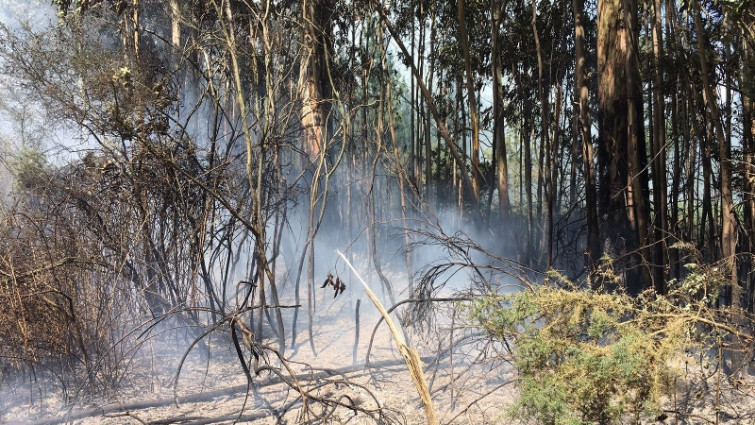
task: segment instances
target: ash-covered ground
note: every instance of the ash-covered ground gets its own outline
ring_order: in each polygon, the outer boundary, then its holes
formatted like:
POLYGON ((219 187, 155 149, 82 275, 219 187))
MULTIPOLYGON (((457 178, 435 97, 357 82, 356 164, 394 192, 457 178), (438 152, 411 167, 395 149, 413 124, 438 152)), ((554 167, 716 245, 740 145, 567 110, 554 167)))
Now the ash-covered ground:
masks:
MULTIPOLYGON (((242 352, 252 379, 250 383, 241 363, 228 326, 221 326, 184 356, 192 340, 186 331, 155 330, 141 338, 139 350, 124 359, 122 378, 96 394, 61 386, 54 378, 38 371, 37 376, 22 376, 14 382, 4 381, 0 406, 0 423, 17 424, 121 424, 296 423, 303 419, 315 423, 426 423, 425 411, 410 375, 385 323, 379 326, 372 341, 372 333, 380 317, 376 309, 356 286, 336 298, 324 289, 318 293, 311 343, 308 335, 306 308, 299 312, 296 346, 292 347, 289 335, 282 361, 275 353, 276 338, 264 338, 258 363, 250 351, 242 345, 242 352), (357 299, 359 303, 359 340, 356 344, 356 311, 357 299), (365 360, 369 349, 369 364, 365 360)), ((451 302, 437 305, 440 319, 428 326, 403 328, 422 358, 435 409, 442 423, 501 423, 514 396, 513 373, 502 358, 501 348, 486 344, 481 336, 463 328, 451 302)), ((291 323, 293 310, 283 310, 285 323, 291 323)))

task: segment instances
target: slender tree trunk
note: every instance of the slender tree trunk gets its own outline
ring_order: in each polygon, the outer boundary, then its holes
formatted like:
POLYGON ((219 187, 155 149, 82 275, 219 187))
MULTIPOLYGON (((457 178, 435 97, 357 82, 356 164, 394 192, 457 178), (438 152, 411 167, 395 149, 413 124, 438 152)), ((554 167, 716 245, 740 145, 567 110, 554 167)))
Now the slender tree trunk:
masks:
POLYGON ((491 0, 490 4, 492 16, 492 32, 491 36, 492 48, 493 109, 494 120, 493 143, 496 163, 499 209, 499 220, 503 223, 507 222, 510 214, 510 209, 507 156, 503 110, 502 67, 502 54, 500 44, 500 28, 505 1, 502 5, 499 0, 491 0))
MULTIPOLYGON (((673 166, 671 175, 672 181, 670 192, 671 200, 667 209, 668 220, 667 225, 669 232, 665 238, 672 243, 683 238, 681 219, 683 217, 682 192, 681 184, 683 175, 684 163, 684 152, 681 135, 681 125, 680 121, 682 103, 679 98, 682 90, 678 70, 672 68, 665 71, 668 86, 665 90, 670 93, 671 101, 670 116, 667 120, 670 124, 670 142, 667 137, 667 144, 673 142, 673 166)), ((674 33, 675 5, 670 5, 666 2, 664 23, 666 33, 665 44, 665 51, 672 52, 678 36, 674 33)), ((680 250, 668 250, 668 242, 666 244, 670 273, 666 273, 668 278, 679 278, 681 271, 680 250)))
POLYGON ((466 161, 468 157, 467 123, 467 109, 464 104, 463 99, 463 79, 460 74, 457 78, 457 91, 459 99, 459 106, 461 117, 460 129, 461 135, 462 154, 461 158, 465 161, 460 163, 457 160, 457 165, 459 168, 459 190, 457 204, 458 202, 459 214, 460 219, 463 219, 464 215, 464 196, 465 196, 463 184, 461 182, 461 176, 464 170, 466 170, 466 161))
MULTIPOLYGON (((534 140, 534 124, 530 114, 524 114, 523 131, 522 135, 524 136, 521 141, 523 145, 524 165, 524 184, 527 203, 527 236, 526 261, 530 265, 534 254, 534 236, 535 232, 534 217, 534 203, 532 189, 532 159, 531 140, 534 140)), ((523 103, 524 111, 530 111, 532 107, 532 100, 525 94, 525 99, 523 103)))
MULTIPOLYGON (((440 193, 442 191, 441 187, 446 187, 446 183, 443 179, 441 169, 442 156, 441 155, 441 137, 436 128, 432 134, 432 140, 436 147, 435 153, 432 156, 434 171, 431 175, 433 183, 433 189, 431 193, 435 208, 441 208, 443 203, 440 193)), ((444 85, 444 68, 440 66, 438 72, 438 83, 437 96, 442 99, 440 108, 444 123, 448 126, 451 124, 449 119, 448 95, 444 85)))
MULTIPOLYGON (((377 117, 377 125, 375 129, 375 138, 376 144, 369 175, 368 206, 368 227, 371 244, 372 254, 372 262, 385 290, 388 294, 391 305, 395 305, 396 301, 391 283, 383 271, 378 249, 377 236, 377 231, 376 227, 378 222, 375 205, 375 193, 378 188, 376 180, 377 169, 383 154, 384 116, 386 112, 386 87, 384 84, 379 91, 378 105, 376 109, 377 117)), ((388 69, 384 44, 381 36, 378 39, 378 45, 380 53, 381 69, 388 69)), ((381 29, 378 33, 382 33, 381 29)))
MULTIPOLYGON (((742 120, 743 126, 742 130, 743 138, 744 163, 743 178, 744 187, 743 194, 744 201, 743 224, 747 234, 743 250, 752 254, 755 250, 755 186, 753 182, 755 178, 755 104, 752 98, 755 93, 747 92, 742 95, 742 120)), ((745 256, 746 266, 744 272, 746 279, 745 302, 748 312, 755 312, 755 276, 753 276, 753 256, 745 256)), ((755 62, 752 47, 746 40, 742 42, 745 66, 750 68, 755 62)), ((740 78, 740 87, 743 87, 746 80, 752 76, 746 68, 742 70, 740 78)))
MULTIPOLYGON (((518 200, 523 209, 525 205, 524 186, 524 182, 523 184, 524 176, 524 136, 525 132, 524 125, 526 124, 526 120, 522 120, 521 124, 517 133, 518 142, 519 148, 518 162, 519 170, 519 181, 518 200)), ((520 116, 524 117, 523 110, 523 103, 521 100, 517 105, 520 116)))
POLYGON ((386 92, 387 110, 389 130, 393 151, 394 158, 398 172, 397 173, 397 178, 399 186, 399 197, 400 201, 402 229, 404 241, 404 245, 405 261, 407 269, 407 277, 409 284, 409 294, 414 294, 413 272, 411 256, 411 241, 409 225, 407 217, 407 208, 405 184, 406 177, 406 171, 402 163, 400 156, 393 115, 392 85, 391 78, 387 78, 386 87, 386 92))
POLYGON ((548 138, 548 143, 546 147, 546 154, 545 171, 547 195, 546 196, 547 212, 545 224, 546 224, 546 231, 544 232, 546 239, 546 249, 547 253, 546 262, 546 268, 550 269, 553 265, 554 222, 554 207, 555 201, 558 196, 556 192, 557 184, 557 167, 555 158, 557 142, 559 135, 559 127, 562 93, 562 88, 560 82, 556 86, 555 105, 554 103, 555 116, 553 122, 553 137, 548 138))
MULTIPOLYGON (((415 87, 415 78, 409 78, 410 82, 410 139, 409 179, 416 181, 416 168, 415 163, 417 155, 415 145, 416 147, 416 137, 415 122, 417 115, 418 95, 418 91, 415 87)), ((416 39, 416 28, 415 19, 411 18, 411 23, 410 58, 414 58, 416 53, 415 49, 416 39)), ((415 182, 413 186, 417 186, 415 182)))
MULTIPOLYGON (((580 166, 581 134, 581 129, 579 113, 579 86, 575 84, 573 96, 573 106, 571 120, 573 139, 570 145, 569 182, 569 208, 579 209, 580 203, 578 188, 581 187, 577 177, 580 166)), ((569 111, 564 112, 568 113, 569 111)))
POLYGON ((695 223, 694 219, 695 215, 695 177, 697 170, 697 150, 694 142, 698 140, 698 146, 702 146, 702 140, 698 137, 692 137, 691 127, 696 127, 697 123, 692 120, 693 117, 690 106, 692 102, 690 89, 688 85, 684 84, 684 90, 687 94, 684 98, 684 105, 682 117, 682 139, 690 141, 687 152, 686 171, 686 185, 687 189, 686 198, 687 203, 686 232, 688 242, 693 242, 695 239, 695 223), (692 126, 688 123, 692 121, 692 126))
MULTIPOLYGON (((712 193, 712 165, 710 144, 713 136, 711 126, 707 119, 696 112, 696 110, 691 111, 695 125, 692 126, 693 132, 699 141, 700 151, 700 163, 703 173, 703 183, 702 208, 699 219, 699 229, 698 248, 703 254, 707 261, 713 261, 716 250, 715 248, 712 213, 713 208, 712 193), (704 127, 705 132, 701 131, 704 127)), ((696 96, 694 89, 691 85, 690 90, 691 95, 696 96)))
MULTIPOLYGON (((424 157, 425 163, 425 196, 429 203, 432 186, 432 167, 431 144, 431 138, 432 134, 431 127, 431 122, 426 112, 424 135, 425 145, 425 153, 424 157)), ((436 23, 435 8, 432 6, 430 21, 430 52, 434 51, 435 47, 436 29, 436 23)), ((433 83, 435 71, 435 59, 436 55, 431 55, 429 64, 428 77, 428 88, 432 93, 433 87, 433 83)), ((441 119, 445 119, 444 115, 441 119)))
MULTIPOLYGON (((370 104, 369 80, 372 72, 373 64, 372 60, 368 58, 362 62, 362 95, 360 111, 361 113, 361 139, 363 148, 362 151, 360 169, 365 170, 369 170, 370 160, 370 142, 368 124, 368 108, 366 105, 370 104)), ((371 47, 370 39, 368 35, 374 32, 373 21, 369 20, 364 23, 365 27, 360 38, 360 44, 364 52, 370 52, 371 47)), ((372 257, 372 245, 368 236, 365 240, 365 250, 366 258, 370 261, 372 257)), ((359 186, 360 192, 363 200, 368 195, 363 184, 359 186)), ((371 284, 371 269, 368 269, 367 280, 371 284)), ((418 147, 421 142, 417 136, 418 147)), ((421 150, 416 154, 421 156, 421 150)), ((419 179, 416 184, 420 184, 419 179)), ((418 103, 417 108, 421 107, 418 103)), ((419 129, 419 120, 417 124, 419 129)))
MULTIPOLYGON (((421 80, 416 78, 419 76, 416 68, 412 62, 410 66, 412 73, 417 81, 421 92, 427 104, 431 115, 435 121, 439 132, 450 149, 453 156, 459 164, 464 164, 463 159, 459 153, 458 148, 454 141, 451 137, 445 124, 440 115, 429 91, 421 80)), ((385 26, 391 34, 394 41, 404 55, 408 56, 409 54, 403 42, 396 31, 392 26, 381 4, 376 3, 377 9, 385 26)), ((467 187, 471 189, 473 186, 472 180, 465 167, 461 166, 459 168, 461 172, 462 180, 467 187)), ((476 217, 480 217, 479 198, 472 196, 472 207, 476 217)))
POLYGON ((140 53, 140 27, 140 5, 139 0, 133 0, 132 20, 133 26, 133 49, 134 57, 138 64, 140 53))
MULTIPOLYGON (((533 0, 532 5, 531 22, 531 27, 535 43, 538 68, 538 94, 540 103, 541 115, 540 138, 541 138, 539 154, 538 171, 538 221, 542 216, 543 197, 541 195, 543 188, 548 192, 551 178, 549 168, 550 162, 549 119, 549 115, 550 111, 545 91, 544 70, 542 51, 537 23, 537 3, 533 0)), ((546 253, 546 268, 551 267, 552 255, 552 249, 550 237, 550 215, 552 208, 552 194, 546 193, 545 200, 548 216, 545 220, 546 229, 543 234, 544 249, 546 253)))
POLYGON ((182 56, 181 39, 181 17, 180 0, 170 0, 171 28, 171 52, 172 66, 175 71, 180 71, 180 61, 182 56))
POLYGON ((736 245, 736 234, 732 188, 731 184, 732 176, 730 157, 730 147, 725 136, 720 118, 714 89, 710 80, 710 70, 706 55, 707 50, 705 43, 706 34, 703 27, 700 4, 696 0, 693 13, 695 28, 697 35, 697 45, 699 54, 702 77, 704 102, 715 132, 715 137, 719 145, 720 167, 720 184, 722 216, 721 242, 722 254, 732 289, 732 304, 741 308, 741 295, 739 286, 737 282, 735 257, 736 245))
POLYGON ((668 254, 665 241, 669 233, 667 214, 666 188, 667 184, 666 157, 666 130, 665 109, 663 95, 663 87, 664 79, 662 63, 663 54, 663 48, 661 12, 661 0, 654 0, 653 17, 653 56, 654 74, 653 97, 654 146, 653 151, 653 181, 655 209, 655 234, 653 279, 655 291, 660 294, 666 294, 666 269, 668 254))
MULTIPOLYGON (((419 85, 426 80, 425 63, 425 42, 426 44, 425 8, 426 4, 423 2, 419 2, 419 24, 417 54, 418 61, 416 78, 418 83, 416 88, 417 92, 415 97, 416 103, 417 124, 416 133, 416 159, 415 182, 418 194, 422 194, 423 184, 424 182, 422 172, 424 153, 423 147, 425 130, 428 126, 428 121, 426 105, 426 99, 423 98, 419 85)), ((432 87, 428 87, 428 95, 432 98, 432 87)))
POLYGON ((636 5, 633 0, 623 0, 625 22, 629 36, 626 52, 627 56, 626 62, 627 70, 628 128, 629 134, 628 138, 629 178, 626 186, 631 190, 633 207, 630 211, 630 221, 638 242, 636 260, 640 268, 639 282, 629 283, 635 290, 642 290, 653 281, 650 272, 649 233, 649 193, 646 166, 645 140, 642 122, 643 118, 642 107, 643 98, 639 70, 637 39, 638 34, 636 5))
POLYGON ((479 199, 479 182, 480 178, 479 161, 479 151, 480 147, 479 134, 479 119, 477 105, 474 74, 473 74, 469 41, 465 16, 465 0, 457 0, 458 21, 460 37, 460 42, 464 58, 466 81, 472 131, 472 141, 471 160, 472 168, 471 179, 473 195, 475 199, 479 199))
POLYGON ((585 39, 583 7, 584 0, 573 0, 573 4, 575 23, 575 39, 576 71, 575 95, 579 108, 579 117, 582 152, 582 165, 585 181, 585 188, 587 231, 587 245, 585 250, 586 264, 591 270, 595 269, 602 255, 600 240, 597 206, 597 197, 595 177, 593 162, 593 149, 591 131, 591 123, 589 111, 589 92, 585 69, 586 65, 585 49, 584 45, 585 39))

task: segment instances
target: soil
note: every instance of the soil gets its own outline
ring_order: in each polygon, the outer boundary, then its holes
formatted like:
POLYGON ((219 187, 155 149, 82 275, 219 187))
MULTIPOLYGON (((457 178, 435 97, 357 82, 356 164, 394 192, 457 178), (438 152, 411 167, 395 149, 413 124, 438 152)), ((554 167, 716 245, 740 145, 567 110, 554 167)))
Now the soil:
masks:
MULTIPOLYGON (((305 317, 300 317, 296 347, 285 351, 290 372, 269 352, 266 360, 279 374, 264 370, 256 376, 252 367, 253 385, 249 384, 229 335, 219 330, 208 342, 209 356, 204 356, 199 349, 193 350, 186 359, 175 386, 176 372, 188 345, 188 340, 149 341, 132 360, 125 378, 118 388, 96 396, 77 395, 66 404, 59 388, 45 386, 38 382, 30 390, 28 382, 5 389, 0 407, 0 424, 48 424, 69 423, 83 425, 106 424, 161 424, 250 423, 259 424, 296 423, 303 411, 297 384, 308 394, 309 420, 322 414, 322 423, 366 424, 371 423, 426 424, 425 411, 405 364, 383 322, 377 330, 370 352, 369 365, 364 361, 370 345, 370 336, 380 316, 366 298, 361 301, 359 340, 356 361, 353 356, 355 340, 354 300, 344 296, 333 301, 323 297, 313 325, 315 354, 310 346, 305 317)), ((454 341, 464 340, 449 351, 450 326, 436 323, 431 332, 410 332, 411 345, 417 348, 422 359, 437 415, 443 424, 499 424, 513 398, 512 370, 496 359, 495 348, 476 341, 472 332, 455 331, 454 341)), ((292 318, 287 311, 286 324, 292 318)))
MULTIPOLYGON (((176 384, 175 377, 188 343, 188 339, 150 339, 131 360, 120 386, 96 395, 76 394, 66 402, 58 385, 46 386, 41 378, 34 384, 5 385, 0 395, 0 424, 153 424, 257 424, 298 423, 304 411, 313 423, 356 424, 386 423, 417 424, 427 423, 424 409, 406 366, 384 323, 379 326, 370 350, 369 365, 365 360, 370 344, 370 336, 380 317, 366 298, 361 301, 360 322, 356 362, 354 358, 356 298, 348 293, 333 300, 331 295, 318 298, 311 346, 304 317, 300 317, 296 346, 285 351, 288 369, 269 351, 266 360, 272 368, 255 375, 252 368, 252 384, 248 381, 227 331, 220 330, 207 340, 208 356, 196 348, 186 357, 176 384), (304 410, 299 388, 309 396, 304 410)), ((506 361, 503 347, 488 343, 472 329, 460 326, 447 320, 405 328, 410 336, 410 345, 417 348, 422 358, 435 409, 441 424, 487 424, 514 423, 506 414, 516 397, 515 373, 506 361)), ((719 380, 714 373, 707 381, 695 379, 696 385, 681 385, 679 398, 664 402, 664 411, 656 418, 642 418, 640 423, 735 424, 755 425, 755 378, 747 374, 740 381, 719 380)), ((291 310, 285 313, 285 323, 291 323, 291 310)))

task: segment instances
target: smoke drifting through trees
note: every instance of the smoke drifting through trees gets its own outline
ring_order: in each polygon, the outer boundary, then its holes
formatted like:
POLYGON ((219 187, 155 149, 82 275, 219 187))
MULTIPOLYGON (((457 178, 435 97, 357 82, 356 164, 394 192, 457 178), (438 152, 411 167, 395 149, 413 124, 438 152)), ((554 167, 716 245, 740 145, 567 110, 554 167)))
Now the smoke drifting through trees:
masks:
MULTIPOLYGON (((94 388, 107 372, 99 358, 118 363, 117 342, 146 321, 170 317, 182 326, 204 330, 221 323, 249 337, 241 356, 256 357, 264 339, 273 336, 276 351, 318 350, 313 337, 321 284, 336 263, 335 247, 364 269, 392 305, 404 298, 431 299, 456 269, 468 269, 471 293, 493 290, 503 274, 520 278, 555 268, 636 294, 651 287, 663 295, 668 279, 683 277, 685 257, 669 247, 680 242, 702 253, 705 263, 720 262, 730 280, 719 302, 754 311, 755 291, 752 269, 755 204, 751 182, 755 145, 752 102, 753 12, 750 3, 717 4, 600 0, 592 2, 398 2, 317 0, 309 2, 167 1, 54 1, 60 25, 42 30, 1 28, 3 88, 17 90, 46 116, 51 128, 74 129, 88 149, 72 153, 73 160, 51 162, 36 148, 5 156, 17 184, 0 229, 2 301, 12 307, 0 313, 3 362, 20 369, 52 356, 72 370, 82 367, 94 388), (608 283, 597 273, 603 261, 612 261, 620 279, 608 283), (282 306, 301 306, 285 315, 282 306)), ((420 318, 428 311, 421 301, 408 312, 420 318)))

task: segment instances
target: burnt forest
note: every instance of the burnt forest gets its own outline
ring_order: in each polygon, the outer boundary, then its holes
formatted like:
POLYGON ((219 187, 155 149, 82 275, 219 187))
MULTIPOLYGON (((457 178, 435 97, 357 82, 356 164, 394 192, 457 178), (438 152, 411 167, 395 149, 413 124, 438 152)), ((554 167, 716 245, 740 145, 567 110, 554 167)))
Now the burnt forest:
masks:
POLYGON ((427 425, 478 424, 610 425, 638 424, 755 424, 755 2, 748 0, 301 0, 0 0, 0 424, 76 425, 324 424, 427 425))

